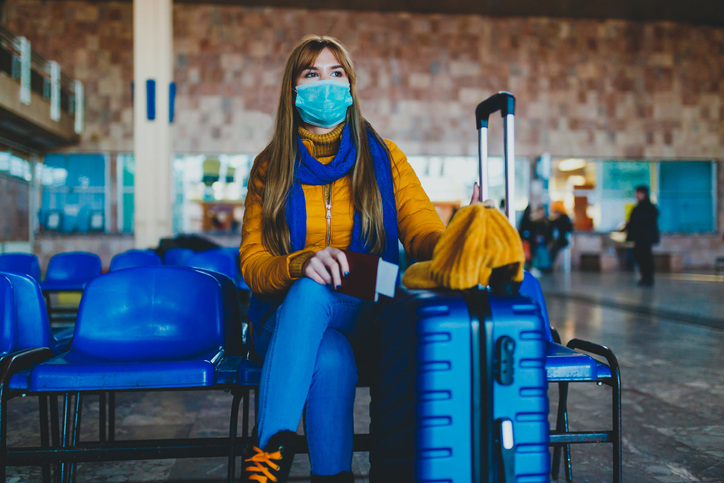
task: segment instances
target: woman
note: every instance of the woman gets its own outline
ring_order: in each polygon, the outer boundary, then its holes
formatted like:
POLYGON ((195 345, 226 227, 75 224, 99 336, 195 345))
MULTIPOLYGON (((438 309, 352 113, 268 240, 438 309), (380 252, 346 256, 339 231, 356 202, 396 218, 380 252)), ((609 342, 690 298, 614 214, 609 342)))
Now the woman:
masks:
POLYGON ((250 175, 240 250, 242 275, 254 294, 249 315, 255 330, 255 348, 264 359, 257 417, 258 446, 243 459, 246 481, 286 481, 293 456, 292 443, 303 411, 313 482, 353 482, 351 471, 354 399, 357 376, 353 345, 371 325, 373 304, 335 292, 350 269, 342 249, 378 255, 389 262, 398 263, 398 238, 415 260, 429 260, 444 226, 405 157, 393 142, 383 140, 362 116, 357 97, 357 78, 350 56, 342 44, 332 37, 306 36, 289 56, 284 73, 273 139, 255 161, 250 175))

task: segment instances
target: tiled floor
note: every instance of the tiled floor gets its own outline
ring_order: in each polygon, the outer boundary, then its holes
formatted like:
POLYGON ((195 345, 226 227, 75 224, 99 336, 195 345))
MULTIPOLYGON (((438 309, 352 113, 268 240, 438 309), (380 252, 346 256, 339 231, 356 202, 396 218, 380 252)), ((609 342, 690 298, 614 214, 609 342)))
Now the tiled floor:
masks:
MULTIPOLYGON (((543 279, 551 321, 565 341, 576 336, 608 345, 615 351, 622 368, 623 392, 624 482, 724 482, 724 331, 696 323, 697 318, 710 321, 724 318, 724 283, 715 279, 660 277, 654 289, 638 289, 632 274, 600 275, 574 274, 569 278, 559 275, 543 279), (643 305, 684 315, 671 320, 635 309, 643 305), (563 297, 567 293, 579 295, 572 300, 563 297)), ((226 393, 168 392, 164 393, 128 393, 118 395, 118 438, 198 436, 220 436, 225 434, 231 397, 226 393)), ((79 465, 77 482, 222 482, 227 472, 224 458, 206 458, 79 465)), ((572 386, 569 400, 572 430, 609 428, 610 389, 588 384, 572 386)), ((610 480, 611 453, 609 445, 581 445, 573 447, 574 481, 598 483, 610 480)), ((9 402, 10 419, 8 437, 10 445, 37 445, 36 399, 28 397, 9 402)), ((83 437, 89 439, 97 434, 98 399, 90 396, 85 403, 83 437)), ((356 430, 366 431, 369 400, 368 391, 359 389, 356 407, 356 430)), ((38 467, 10 468, 8 481, 12 483, 41 481, 38 467)), ((309 467, 306 455, 295 458, 292 482, 309 481, 309 467)), ((366 453, 356 453, 352 467, 359 482, 366 481, 369 466, 366 453)), ((551 387, 551 414, 555 415, 557 392, 551 387)))

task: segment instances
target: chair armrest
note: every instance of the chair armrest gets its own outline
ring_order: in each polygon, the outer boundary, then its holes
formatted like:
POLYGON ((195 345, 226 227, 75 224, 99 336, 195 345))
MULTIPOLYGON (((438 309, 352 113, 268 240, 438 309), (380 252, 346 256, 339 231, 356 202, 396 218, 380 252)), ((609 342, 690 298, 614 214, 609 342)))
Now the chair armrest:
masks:
POLYGON ((54 357, 53 351, 48 348, 36 348, 34 349, 29 349, 10 354, 0 360, 0 386, 5 388, 12 376, 24 370, 54 357))
POLYGON ((568 342, 567 347, 575 350, 579 350, 603 357, 605 358, 612 372, 612 377, 616 378, 616 383, 620 385, 620 368, 616 357, 609 347, 601 345, 575 338, 568 342))

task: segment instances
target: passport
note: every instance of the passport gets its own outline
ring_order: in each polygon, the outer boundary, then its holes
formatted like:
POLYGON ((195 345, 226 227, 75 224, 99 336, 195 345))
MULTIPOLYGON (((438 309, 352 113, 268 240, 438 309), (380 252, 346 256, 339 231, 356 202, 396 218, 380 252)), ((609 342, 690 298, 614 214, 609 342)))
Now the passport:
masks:
POLYGON ((398 265, 383 260, 379 257, 374 255, 354 252, 344 250, 349 266, 349 275, 342 278, 341 286, 337 292, 373 302, 378 301, 380 294, 389 297, 394 297, 399 269, 398 265))

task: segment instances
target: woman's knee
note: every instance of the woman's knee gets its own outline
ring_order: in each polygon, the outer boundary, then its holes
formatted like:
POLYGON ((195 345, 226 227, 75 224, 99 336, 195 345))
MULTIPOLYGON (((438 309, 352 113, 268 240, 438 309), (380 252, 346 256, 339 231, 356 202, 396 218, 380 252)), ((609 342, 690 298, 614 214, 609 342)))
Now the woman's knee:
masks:
POLYGON ((281 311, 277 320, 277 327, 286 325, 295 327, 302 330, 311 330, 316 333, 325 330, 329 322, 333 299, 330 295, 330 290, 327 286, 319 284, 309 278, 305 277, 298 280, 292 285, 279 309, 281 311))
POLYGON ((322 285, 307 277, 303 277, 293 283, 286 295, 283 304, 285 306, 292 310, 317 311, 324 311, 328 314, 333 292, 328 286, 322 285))
POLYGON ((318 350, 315 364, 313 385, 319 382, 336 394, 341 395, 339 391, 354 389, 358 378, 354 352, 347 338, 335 329, 326 330, 318 350))

